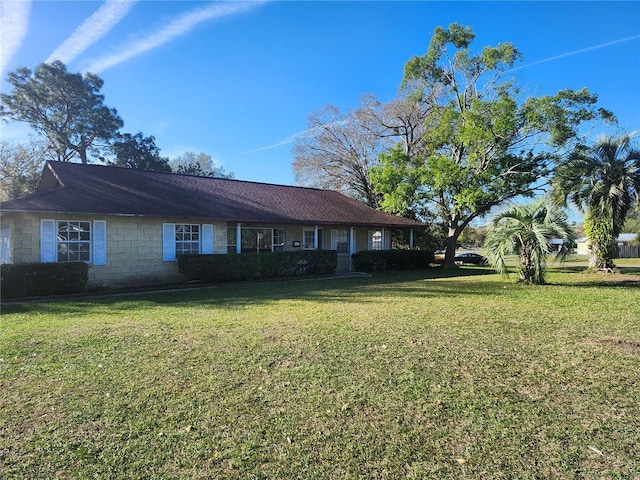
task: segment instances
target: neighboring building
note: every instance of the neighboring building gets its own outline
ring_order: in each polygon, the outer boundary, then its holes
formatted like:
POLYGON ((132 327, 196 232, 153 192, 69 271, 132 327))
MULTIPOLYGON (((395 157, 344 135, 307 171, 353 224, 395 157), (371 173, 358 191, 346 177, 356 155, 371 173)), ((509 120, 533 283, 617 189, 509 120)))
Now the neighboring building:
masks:
POLYGON ((562 248, 564 244, 564 240, 562 239, 557 238, 553 238, 549 240, 549 243, 551 248, 551 252, 555 254, 562 251, 562 248))
POLYGON ((182 280, 175 261, 180 254, 214 254, 329 249, 338 251, 338 271, 350 271, 352 253, 364 250, 391 249, 391 229, 407 229, 412 239, 413 229, 424 227, 421 223, 381 212, 334 191, 251 182, 144 171, 106 166, 56 162, 46 162, 37 193, 0 204, 0 262, 12 263, 83 261, 89 263, 89 286, 110 286, 149 283, 166 283, 182 280))
POLYGON ((618 246, 631 246, 637 237, 637 233, 622 233, 617 237, 616 241, 618 246))
MULTIPOLYGON (((633 233, 621 233, 616 239, 616 243, 618 247, 626 247, 631 246, 632 242, 637 238, 637 234, 633 233)), ((576 242, 577 248, 576 253, 579 255, 587 255, 590 253, 589 248, 589 241, 587 237, 580 237, 576 242)))

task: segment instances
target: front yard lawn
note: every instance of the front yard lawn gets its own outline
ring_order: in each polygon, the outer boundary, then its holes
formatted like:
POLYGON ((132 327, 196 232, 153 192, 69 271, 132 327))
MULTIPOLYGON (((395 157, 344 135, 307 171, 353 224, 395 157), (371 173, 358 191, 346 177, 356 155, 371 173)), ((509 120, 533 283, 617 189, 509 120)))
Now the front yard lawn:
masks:
POLYGON ((594 274, 549 272, 549 285, 526 287, 477 267, 461 269, 458 276, 438 277, 438 270, 346 279, 235 285, 200 290, 125 297, 75 299, 4 307, 0 322, 0 476, 5 479, 54 478, 179 478, 396 479, 401 478, 504 479, 640 479, 640 277, 630 275, 610 277, 594 274))

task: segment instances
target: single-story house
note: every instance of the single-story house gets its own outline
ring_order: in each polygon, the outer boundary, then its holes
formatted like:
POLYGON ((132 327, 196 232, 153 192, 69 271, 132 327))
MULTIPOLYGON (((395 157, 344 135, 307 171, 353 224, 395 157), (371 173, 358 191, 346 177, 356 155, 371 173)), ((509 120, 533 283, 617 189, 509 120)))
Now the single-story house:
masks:
MULTIPOLYGON (((626 247, 631 246, 632 242, 637 238, 637 234, 633 233, 621 233, 616 239, 616 243, 618 247, 626 247)), ((580 237, 576 242, 577 249, 576 251, 578 255, 587 255, 590 253, 589 248, 589 241, 587 237, 580 237)))
POLYGON ((99 165, 87 165, 63 162, 46 162, 37 193, 0 203, 0 237, 2 248, 1 263, 22 263, 82 261, 89 264, 89 286, 109 286, 174 282, 181 280, 176 259, 181 254, 241 254, 245 252, 263 252, 329 249, 338 251, 338 271, 350 271, 351 255, 358 251, 391 249, 391 229, 407 229, 413 239, 413 229, 424 227, 421 223, 376 210, 335 191, 234 180, 145 171, 99 165))

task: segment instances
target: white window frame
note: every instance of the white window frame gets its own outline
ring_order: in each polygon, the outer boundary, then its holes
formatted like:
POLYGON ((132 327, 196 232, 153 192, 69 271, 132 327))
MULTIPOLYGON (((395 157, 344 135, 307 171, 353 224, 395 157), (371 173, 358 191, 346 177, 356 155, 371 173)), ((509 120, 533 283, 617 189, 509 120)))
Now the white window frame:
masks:
POLYGON ((162 251, 163 261, 176 261, 178 256, 183 254, 214 254, 214 226, 210 224, 178 223, 164 223, 162 226, 162 251), (189 244, 194 245, 197 241, 197 252, 190 248, 189 252, 185 253, 184 249, 179 248, 180 244, 189 244), (194 236, 193 227, 198 227, 197 240, 194 240, 194 236), (189 227, 188 231, 179 232, 178 230, 185 227, 189 227), (180 240, 177 235, 184 235, 180 240), (190 238, 184 238, 186 234, 190 238))
POLYGON ((280 228, 274 227, 272 230, 272 252, 281 251, 286 251, 286 231, 284 228, 280 228))
POLYGON ((350 253, 349 232, 347 229, 331 229, 331 250, 336 250, 338 253, 338 255, 347 255, 350 253))
POLYGON ((54 263, 58 262, 62 263, 78 261, 95 265, 105 265, 107 262, 107 221, 101 220, 45 219, 41 219, 40 224, 40 261, 43 263, 54 263), (84 245, 88 250, 88 259, 69 259, 61 260, 59 252, 62 244, 73 245, 84 245), (79 228, 83 224, 88 224, 88 238, 82 239, 69 238, 61 239, 59 234, 61 226, 66 223, 68 228, 76 223, 79 228))
POLYGON ((368 251, 379 250, 384 250, 384 230, 380 229, 381 230, 368 230, 368 251))
POLYGON ((179 224, 175 224, 176 257, 185 254, 200 254, 201 250, 201 226, 198 224, 183 223, 179 224))
POLYGON ((57 261, 61 263, 80 261, 87 263, 91 263, 92 259, 92 222, 84 220, 56 220, 56 233, 57 237, 56 242, 57 261), (61 260, 61 252, 65 250, 66 245, 66 252, 64 255, 69 256, 73 255, 74 258, 68 258, 61 260), (81 258, 85 255, 82 253, 86 250, 86 258, 81 258), (84 229, 88 227, 88 231, 84 229), (66 233, 67 237, 63 237, 66 233))
POLYGON ((306 250, 313 250, 317 248, 316 245, 316 229, 314 228, 303 228, 303 249, 306 250), (309 233, 311 234, 310 244, 306 241, 308 240, 307 236, 309 233))

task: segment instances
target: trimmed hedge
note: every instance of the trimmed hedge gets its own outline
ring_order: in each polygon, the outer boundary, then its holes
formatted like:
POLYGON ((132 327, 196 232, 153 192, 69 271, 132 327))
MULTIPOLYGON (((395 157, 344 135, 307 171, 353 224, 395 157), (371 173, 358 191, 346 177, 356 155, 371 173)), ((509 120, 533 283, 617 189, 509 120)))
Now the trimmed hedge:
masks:
POLYGON ((356 271, 372 272, 377 271, 423 269, 428 268, 430 263, 434 263, 434 252, 425 250, 378 250, 358 252, 352 255, 353 265, 356 271))
POLYGON ((335 272, 337 265, 337 252, 328 250, 317 250, 313 251, 258 253, 228 254, 198 255, 183 255, 178 258, 179 271, 184 275, 187 281, 195 281, 209 283, 233 282, 280 277, 295 277, 299 276, 331 274, 335 272))
POLYGON ((0 265, 0 294, 2 299, 80 293, 85 291, 88 278, 88 264, 81 262, 71 262, 67 263, 42 263, 20 264, 8 264, 0 265))

